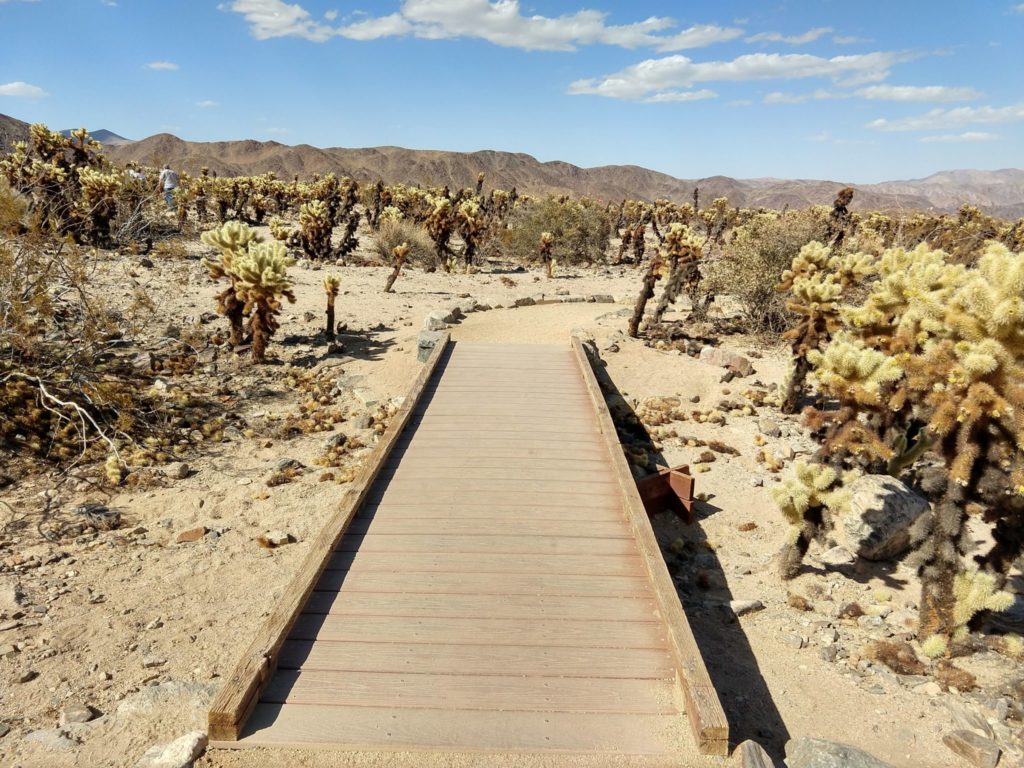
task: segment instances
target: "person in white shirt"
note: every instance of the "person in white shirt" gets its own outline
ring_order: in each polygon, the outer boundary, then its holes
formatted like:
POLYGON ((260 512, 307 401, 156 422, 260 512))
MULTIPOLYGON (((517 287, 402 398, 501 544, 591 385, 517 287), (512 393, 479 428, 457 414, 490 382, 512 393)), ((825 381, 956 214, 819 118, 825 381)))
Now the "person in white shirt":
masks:
POLYGON ((163 191, 165 201, 169 210, 173 210, 173 193, 179 184, 179 177, 177 173, 171 169, 169 165, 165 165, 161 171, 159 177, 159 182, 160 186, 163 191))

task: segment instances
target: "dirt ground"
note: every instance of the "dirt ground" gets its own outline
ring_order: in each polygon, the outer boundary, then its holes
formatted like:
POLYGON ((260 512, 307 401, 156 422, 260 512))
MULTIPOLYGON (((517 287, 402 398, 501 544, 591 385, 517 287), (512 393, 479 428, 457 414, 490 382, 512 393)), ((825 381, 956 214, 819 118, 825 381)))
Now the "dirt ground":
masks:
MULTIPOLYGON (((493 308, 471 313, 451 329, 457 340, 568 344, 572 331, 594 336, 613 384, 631 406, 655 396, 675 396, 704 409, 753 385, 782 382, 785 354, 742 337, 722 337, 722 346, 751 356, 755 374, 722 385, 722 368, 622 337, 639 274, 627 267, 569 269, 549 282, 539 271, 464 275, 403 273, 391 295, 380 293, 389 269, 378 267, 311 268, 293 267, 298 301, 285 307, 282 329, 270 344, 271 364, 259 368, 224 352, 197 374, 216 387, 238 418, 186 457, 189 473, 179 480, 149 470, 149 483, 102 492, 84 468, 73 477, 44 472, 24 475, 0 497, 0 721, 2 766, 132 766, 147 748, 205 726, 206 706, 257 627, 270 612, 345 488, 314 463, 334 432, 360 437, 367 447, 345 457, 355 467, 377 437, 362 417, 404 394, 417 372, 417 336, 428 313, 467 296, 493 308), (306 397, 286 382, 299 369, 322 372, 335 381, 335 405, 348 415, 335 431, 282 436, 274 427, 306 397), (43 509, 64 510, 97 499, 123 515, 119 528, 50 542, 38 534, 43 509), (342 275, 337 320, 347 324, 342 351, 330 352, 322 335, 323 276, 331 271, 342 275), (517 298, 558 293, 616 300, 509 308, 517 298), (269 488, 265 482, 287 458, 305 466, 291 482, 269 488), (255 540, 270 531, 286 532, 295 542, 269 550, 255 540), (86 723, 61 722, 74 703, 93 709, 86 723), (177 543, 179 533, 205 527, 197 541, 177 543)), ((786 740, 804 734, 854 744, 899 768, 965 766, 943 743, 940 736, 994 706, 1022 677, 1012 662, 989 651, 957 662, 978 677, 980 692, 939 691, 928 676, 901 676, 860 657, 869 641, 907 632, 918 598, 913 572, 896 563, 825 565, 814 548, 802 576, 785 584, 771 566, 786 529, 768 494, 794 461, 813 449, 797 422, 767 405, 748 415, 729 413, 723 425, 687 421, 672 425, 681 436, 662 439, 662 457, 668 464, 696 463, 706 448, 687 446, 686 438, 721 440, 740 455, 719 454, 695 477, 703 498, 692 526, 665 515, 655 522, 667 561, 729 719, 734 742, 755 738, 780 758, 786 740), (778 436, 762 438, 786 467, 774 474, 755 459, 765 416, 778 425, 778 436), (736 619, 725 608, 731 600, 759 600, 765 607, 736 619), (837 618, 841 607, 854 600, 876 621, 837 618), (789 595, 805 597, 810 611, 789 606, 789 595)), ((196 257, 203 247, 193 243, 184 255, 109 258, 100 275, 127 302, 134 286, 145 288, 157 305, 156 321, 139 337, 154 339, 172 331, 223 332, 224 319, 211 317, 216 289, 196 257)), ((425 756, 211 751, 196 764, 205 767, 293 765, 423 765, 425 756)), ((471 755, 445 764, 479 764, 471 755)), ((480 764, 517 766, 521 758, 480 764)))

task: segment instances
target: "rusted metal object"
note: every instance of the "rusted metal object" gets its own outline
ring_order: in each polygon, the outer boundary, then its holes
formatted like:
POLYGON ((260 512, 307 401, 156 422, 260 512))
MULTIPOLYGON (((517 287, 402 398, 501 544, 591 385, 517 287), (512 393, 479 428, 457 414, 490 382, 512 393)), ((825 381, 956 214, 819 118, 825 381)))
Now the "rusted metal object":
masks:
POLYGON ((636 482, 641 499, 648 514, 654 514, 668 509, 679 515, 687 522, 693 522, 694 479, 690 474, 689 465, 680 465, 675 467, 659 467, 657 472, 641 479, 636 482))

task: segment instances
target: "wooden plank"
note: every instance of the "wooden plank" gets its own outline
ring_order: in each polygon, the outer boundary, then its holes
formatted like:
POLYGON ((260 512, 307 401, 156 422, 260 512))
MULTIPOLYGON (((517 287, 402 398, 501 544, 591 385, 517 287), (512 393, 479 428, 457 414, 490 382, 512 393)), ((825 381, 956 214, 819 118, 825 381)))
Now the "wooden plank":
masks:
POLYGON ((671 647, 675 656, 686 701, 686 710, 695 739, 703 754, 728 755, 728 723, 671 579, 627 463, 623 455, 614 425, 586 352, 577 337, 573 337, 572 346, 598 418, 598 426, 605 440, 615 473, 619 480, 626 513, 633 526, 640 549, 665 620, 671 647))
POLYGON ((606 521, 585 521, 540 520, 526 521, 509 517, 495 518, 468 518, 422 517, 416 518, 383 516, 372 518, 357 517, 349 526, 349 533, 355 535, 370 533, 376 535, 400 534, 405 535, 462 534, 473 534, 495 536, 514 536, 526 533, 530 535, 568 537, 578 535, 594 538, 611 538, 632 539, 632 532, 624 520, 606 521))
POLYGON ((510 477, 508 472, 504 477, 478 477, 465 473, 460 477, 444 478, 430 475, 424 478, 407 477, 410 469, 418 467, 417 463, 413 461, 402 471, 390 478, 382 498, 399 495, 411 491, 424 499, 437 492, 457 492, 467 497, 488 499, 507 495, 513 499, 524 492, 541 498, 570 495, 576 497, 597 498, 614 496, 616 486, 613 478, 607 474, 596 480, 581 480, 570 477, 559 479, 544 479, 521 475, 510 477))
POLYGON ((319 580, 352 518, 368 494, 388 455, 395 446, 427 383, 445 353, 449 337, 445 333, 418 374, 404 400, 378 444, 364 461, 358 476, 343 496, 338 513, 331 518, 314 541, 301 565, 285 590, 278 605, 258 630, 211 704, 208 716, 210 738, 222 740, 237 739, 263 688, 273 673, 278 653, 315 585, 319 580))
POLYGON ((612 712, 646 714, 669 714, 677 711, 672 698, 675 681, 602 678, 537 678, 491 675, 441 675, 403 672, 399 673, 313 670, 279 670, 263 692, 261 702, 313 705, 376 707, 388 706, 441 709, 566 712, 612 712))
MULTIPOLYGON (((607 495, 593 492, 559 491, 538 492, 527 489, 520 491, 489 491, 482 489, 474 494, 475 498, 483 500, 493 497, 497 500, 514 502, 520 505, 558 509, 564 504, 571 503, 578 505, 607 503, 607 495)), ((445 504, 456 503, 467 494, 465 490, 453 490, 440 487, 426 488, 404 487, 375 492, 369 500, 372 503, 402 503, 445 504)))
POLYGON ((622 621, 658 621, 660 616, 652 597, 645 599, 614 597, 596 597, 533 595, 506 595, 498 599, 491 595, 431 595, 399 593, 350 592, 343 587, 338 591, 313 591, 304 609, 306 613, 342 616, 389 616, 518 619, 562 619, 622 621))
POLYGON ((417 672, 437 674, 490 674, 568 677, 593 677, 645 679, 675 679, 675 667, 667 649, 585 649, 566 647, 542 648, 523 646, 404 644, 400 643, 358 643, 315 641, 285 641, 279 660, 279 669, 307 669, 393 672, 417 672))
POLYGON ((428 553, 447 554, 451 553, 494 554, 546 554, 553 555, 576 554, 637 555, 637 547, 632 539, 539 536, 437 535, 413 535, 393 534, 377 535, 372 533, 361 536, 345 536, 336 549, 342 552, 383 552, 392 554, 407 553, 428 553))
POLYGON ((347 749, 394 750, 444 749, 506 753, 586 753, 616 755, 665 755, 673 752, 679 736, 675 715, 644 715, 469 711, 402 708, 335 707, 261 704, 254 714, 243 741, 219 745, 235 748, 269 746, 307 748, 312 745, 337 745, 342 738, 347 749))
POLYGON ((305 640, 450 644, 476 644, 585 647, 590 648, 664 648, 667 638, 664 624, 660 622, 626 622, 559 620, 538 620, 526 623, 518 620, 386 617, 363 617, 356 621, 341 616, 303 614, 296 621, 289 639, 305 640))
POLYGON ((361 509, 360 515, 373 516, 380 512, 385 512, 389 518, 429 518, 499 520, 503 519, 536 520, 571 520, 616 521, 625 519, 621 508, 608 503, 589 505, 567 501, 557 507, 510 504, 506 499, 491 504, 480 502, 465 505, 428 503, 384 504, 368 504, 361 509))
POLYGON ((457 464, 452 461, 438 463, 430 461, 429 456, 415 460, 411 460, 403 466, 391 464, 385 466, 385 472, 393 472, 401 466, 401 480, 406 481, 424 482, 462 479, 469 474, 484 481, 507 479, 512 476, 543 480, 560 480, 579 483, 605 482, 610 475, 606 463, 594 462, 588 465, 578 465, 574 468, 554 467, 547 461, 500 462, 498 466, 480 466, 477 462, 457 464))
POLYGON ((345 586, 350 582, 362 584, 367 572, 387 571, 404 578, 388 582, 401 587, 384 591, 430 592, 432 583, 453 587, 441 575, 447 574, 459 582, 459 592, 491 594, 513 594, 517 593, 538 594, 593 594, 589 591, 578 592, 580 585, 561 578, 552 581, 551 576, 575 576, 580 577, 609 576, 608 588, 626 589, 613 580, 621 576, 640 577, 644 575, 642 563, 638 555, 631 557, 598 555, 407 553, 397 560, 390 552, 337 552, 329 564, 329 569, 323 576, 323 583, 340 584, 340 577, 331 575, 332 571, 354 571, 345 586), (478 574, 479 580, 470 579, 464 574, 478 574), (508 579, 507 589, 503 589, 502 577, 508 579), (570 590, 561 592, 551 592, 558 589, 570 590))

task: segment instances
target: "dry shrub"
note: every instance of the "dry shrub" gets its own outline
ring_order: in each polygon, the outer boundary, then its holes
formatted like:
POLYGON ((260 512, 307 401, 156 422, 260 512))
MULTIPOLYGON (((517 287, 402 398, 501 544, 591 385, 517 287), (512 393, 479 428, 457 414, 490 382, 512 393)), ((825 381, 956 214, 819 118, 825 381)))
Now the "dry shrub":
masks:
POLYGON ((913 648, 909 643, 902 641, 894 641, 880 640, 872 643, 865 648, 864 654, 865 658, 884 665, 896 673, 904 675, 923 675, 926 671, 926 667, 918 658, 913 648))
POLYGON ((394 247, 407 242, 410 250, 405 262, 426 269, 436 269, 436 253, 433 242, 423 227, 403 219, 382 219, 371 249, 382 265, 391 265, 394 259, 393 253, 394 247))
POLYGON ((612 230, 610 216, 601 205, 587 198, 577 199, 547 198, 526 203, 520 202, 509 219, 509 227, 496 242, 490 244, 492 249, 517 261, 531 262, 539 259, 542 235, 546 232, 554 236, 550 254, 551 258, 560 264, 604 262, 612 230))
POLYGON ((776 287, 802 247, 813 240, 823 241, 827 228, 825 209, 809 208, 796 211, 758 213, 736 230, 719 258, 707 262, 704 269, 707 288, 716 295, 729 294, 737 298, 750 332, 780 334, 791 324, 785 305, 785 296, 777 291, 776 287))

